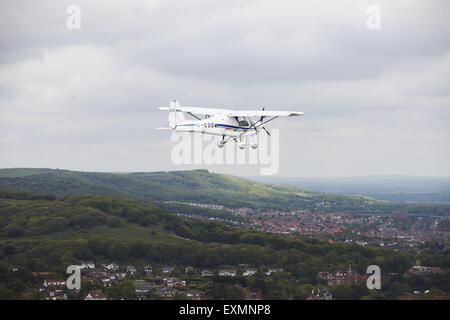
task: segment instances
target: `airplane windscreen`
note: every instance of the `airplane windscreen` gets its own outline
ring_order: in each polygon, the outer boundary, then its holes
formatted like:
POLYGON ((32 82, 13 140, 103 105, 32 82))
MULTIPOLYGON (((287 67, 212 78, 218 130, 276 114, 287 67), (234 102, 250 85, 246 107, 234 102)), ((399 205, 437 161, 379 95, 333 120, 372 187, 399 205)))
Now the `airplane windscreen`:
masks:
POLYGON ((237 119, 238 121, 239 126, 247 127, 250 126, 248 120, 244 117, 240 119, 237 119))

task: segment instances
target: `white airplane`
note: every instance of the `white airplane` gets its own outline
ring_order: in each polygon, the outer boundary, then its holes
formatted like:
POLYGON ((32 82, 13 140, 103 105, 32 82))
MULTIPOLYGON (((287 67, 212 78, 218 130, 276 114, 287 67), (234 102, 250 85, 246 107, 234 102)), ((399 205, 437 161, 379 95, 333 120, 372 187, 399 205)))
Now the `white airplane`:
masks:
POLYGON ((159 107, 160 110, 169 111, 168 120, 168 126, 159 129, 172 129, 178 132, 199 132, 212 135, 222 136, 222 140, 218 143, 218 147, 222 148, 227 142, 232 141, 237 142, 240 149, 244 149, 247 146, 243 137, 249 136, 251 141, 250 144, 253 149, 258 148, 258 134, 261 128, 270 136, 270 134, 263 125, 281 116, 299 116, 304 114, 303 112, 291 111, 275 111, 255 110, 238 111, 234 110, 226 109, 206 108, 181 106, 177 100, 173 100, 168 107, 159 107), (184 112, 196 119, 186 120, 184 116, 184 112), (198 115, 204 115, 203 119, 198 115), (251 119, 256 117, 259 119, 251 119))

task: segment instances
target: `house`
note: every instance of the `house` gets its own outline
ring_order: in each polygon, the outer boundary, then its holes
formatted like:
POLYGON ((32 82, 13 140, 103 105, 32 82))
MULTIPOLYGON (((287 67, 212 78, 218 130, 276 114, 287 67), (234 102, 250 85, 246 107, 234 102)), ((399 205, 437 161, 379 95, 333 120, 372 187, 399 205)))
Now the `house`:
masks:
POLYGON ((127 275, 125 274, 127 273, 116 273, 113 275, 114 279, 121 280, 125 279, 127 275))
POLYGON ((143 269, 145 274, 148 275, 152 275, 153 270, 152 267, 153 266, 146 265, 148 266, 144 266, 143 269))
POLYGON ((138 296, 140 295, 144 295, 150 293, 152 288, 152 284, 149 282, 144 281, 146 280, 136 280, 135 283, 135 292, 138 296))
POLYGON ((229 276, 233 277, 236 276, 237 272, 236 270, 230 269, 222 269, 218 271, 218 275, 221 276, 229 276))
POLYGON ((312 290, 312 293, 305 299, 308 300, 332 300, 332 294, 326 289, 320 289, 316 290, 312 290))
POLYGON ((44 280, 43 285, 43 286, 47 288, 48 287, 66 287, 66 280, 62 279, 58 279, 56 280, 44 280))
POLYGON ((186 281, 183 281, 177 278, 164 278, 163 281, 166 286, 170 288, 173 287, 181 288, 186 286, 186 281))
POLYGON ((207 270, 203 270, 201 273, 201 276, 204 277, 208 277, 213 276, 213 273, 211 271, 207 270))
POLYGON ((92 290, 86 295, 85 300, 107 300, 107 298, 105 294, 100 290, 92 290))
POLYGON ((358 282, 359 280, 364 278, 365 277, 361 275, 354 271, 350 265, 348 265, 345 271, 338 271, 330 273, 331 272, 319 272, 317 277, 321 280, 327 281, 326 282, 328 287, 329 286, 333 286, 337 284, 344 283, 348 283, 353 284, 358 282))
POLYGON ((107 278, 108 277, 106 272, 102 271, 98 271, 92 270, 87 271, 88 269, 82 269, 86 271, 82 272, 82 280, 89 281, 97 285, 103 286, 104 284, 103 280, 107 278))
POLYGON ((126 277, 126 274, 124 273, 111 273, 107 274, 106 278, 103 279, 103 282, 105 286, 111 286, 114 282, 122 280, 126 277))
POLYGON ((80 265, 81 269, 89 268, 90 269, 95 269, 95 263, 92 261, 80 261, 80 265))
POLYGON ((137 271, 137 268, 134 266, 130 265, 126 267, 126 272, 132 275, 137 271))
POLYGON ((193 268, 188 266, 187 268, 186 266, 184 273, 185 271, 185 274, 195 271, 194 270, 193 268))
POLYGON ((87 272, 82 273, 82 280, 89 281, 96 285, 104 287, 105 286, 110 286, 116 281, 124 279, 126 275, 125 273, 116 273, 112 271, 106 271, 90 270, 87 272))
POLYGON ((441 268, 437 267, 416 266, 415 266, 411 267, 413 268, 408 269, 405 275, 424 275, 435 274, 439 274, 444 272, 441 268))
POLYGON ((63 292, 63 290, 58 289, 56 290, 45 290, 43 294, 44 298, 47 300, 63 300, 67 299, 67 295, 63 292))
POLYGON ((157 289, 155 293, 158 295, 159 295, 166 298, 172 298, 176 296, 177 292, 178 291, 174 288, 163 287, 158 289, 157 289))
POLYGON ((272 273, 279 272, 283 272, 283 269, 281 268, 270 268, 266 273, 266 275, 270 276, 272 273))
POLYGON ((188 291, 186 295, 188 299, 193 300, 197 300, 202 299, 205 295, 205 293, 203 291, 191 290, 189 291, 188 291))
POLYGON ((162 273, 165 274, 169 274, 173 272, 175 268, 176 267, 163 267, 162 269, 162 273))
POLYGON ((33 276, 40 276, 47 275, 51 275, 51 272, 32 272, 33 276))
POLYGON ((107 265, 105 265, 105 269, 112 271, 117 271, 119 270, 119 266, 115 263, 111 263, 107 265))
POLYGON ((251 268, 247 268, 243 274, 243 276, 252 276, 256 274, 257 273, 257 269, 251 268))

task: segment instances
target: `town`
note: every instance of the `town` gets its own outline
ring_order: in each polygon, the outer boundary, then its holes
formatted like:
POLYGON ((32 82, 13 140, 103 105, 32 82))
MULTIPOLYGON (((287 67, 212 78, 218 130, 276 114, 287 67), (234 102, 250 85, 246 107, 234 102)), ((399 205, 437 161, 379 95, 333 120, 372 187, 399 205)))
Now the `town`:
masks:
POLYGON ((320 206, 325 204, 318 204, 318 209, 313 211, 309 210, 293 210, 289 211, 273 210, 256 210, 248 208, 227 208, 220 205, 186 202, 185 205, 229 212, 226 218, 212 215, 188 214, 178 213, 178 215, 193 219, 216 221, 260 231, 292 236, 321 238, 330 242, 354 243, 365 246, 388 247, 400 250, 413 250, 418 251, 428 241, 437 241, 444 250, 450 245, 450 230, 446 228, 440 228, 440 224, 444 221, 448 224, 448 217, 418 215, 410 216, 404 212, 397 211, 384 215, 380 214, 376 215, 351 214, 339 212, 327 212, 320 210, 320 206))

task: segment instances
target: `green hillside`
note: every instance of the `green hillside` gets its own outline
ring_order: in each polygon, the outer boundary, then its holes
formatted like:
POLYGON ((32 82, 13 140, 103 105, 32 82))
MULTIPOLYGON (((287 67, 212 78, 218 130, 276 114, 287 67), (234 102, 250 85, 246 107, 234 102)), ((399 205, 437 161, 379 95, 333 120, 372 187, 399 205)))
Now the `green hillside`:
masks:
POLYGON ((15 190, 23 190, 53 194, 59 197, 70 194, 94 194, 116 196, 137 200, 141 202, 157 204, 162 201, 170 200, 217 204, 232 208, 247 207, 258 209, 264 208, 283 209, 302 209, 359 213, 389 213, 395 210, 405 210, 409 213, 423 213, 435 215, 446 215, 450 213, 450 205, 409 205, 377 200, 365 196, 329 194, 304 190, 294 187, 262 183, 229 175, 211 173, 205 170, 140 173, 128 173, 124 174, 114 173, 82 172, 63 170, 39 169, 0 169, 0 189, 15 190))
POLYGON ((59 200, 49 195, 32 193, 21 191, 8 191, 0 190, 0 239, 41 239, 50 237, 58 239, 69 239, 75 237, 91 238, 99 235, 103 237, 110 236, 123 240, 150 239, 155 240, 155 235, 164 233, 162 239, 167 240, 171 237, 162 228, 178 217, 167 211, 150 205, 144 205, 135 201, 108 196, 88 195, 74 195, 66 196, 59 200))

